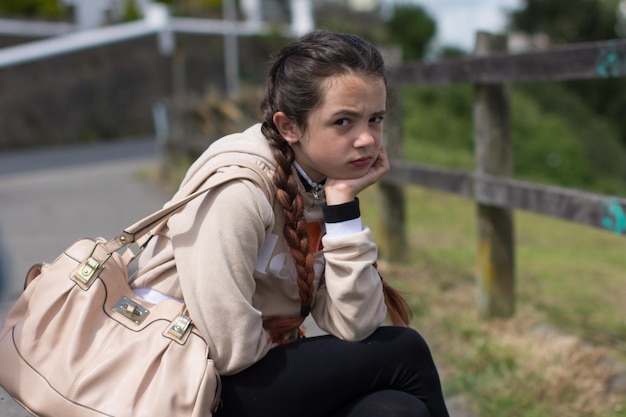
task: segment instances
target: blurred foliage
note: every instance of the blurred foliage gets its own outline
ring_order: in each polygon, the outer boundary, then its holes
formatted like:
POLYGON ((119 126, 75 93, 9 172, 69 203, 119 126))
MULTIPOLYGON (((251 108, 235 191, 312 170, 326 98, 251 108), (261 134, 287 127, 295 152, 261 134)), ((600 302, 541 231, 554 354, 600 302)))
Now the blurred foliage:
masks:
POLYGON ((173 15, 180 16, 206 17, 215 18, 220 18, 222 14, 222 0, 157 0, 156 1, 169 5, 173 15))
MULTIPOLYGON (((522 7, 510 14, 510 24, 511 29, 532 34, 545 34, 549 36, 551 44, 555 45, 587 42, 614 39, 619 38, 618 31, 617 7, 619 0, 553 0, 549 1, 541 0, 524 0, 522 7)), ((626 78, 615 78, 579 81, 570 81, 565 83, 566 88, 576 94, 579 98, 583 99, 596 115, 606 118, 618 130, 622 143, 626 146, 626 120, 623 116, 623 110, 626 106, 626 78)), ((533 94, 541 92, 537 89, 533 94)))
MULTIPOLYGON (((60 0, 0 0, 0 15, 8 17, 50 19, 54 20, 62 18, 70 18, 72 14, 72 7, 66 5, 60 0)), ((221 17, 222 0, 155 0, 155 2, 167 4, 174 15, 183 16, 189 16, 210 17, 217 18, 221 17)), ((123 7, 123 20, 127 21, 137 19, 141 17, 140 9, 138 0, 124 0, 123 7)))
POLYGON ((392 16, 387 24, 391 36, 391 40, 402 47, 403 55, 404 60, 417 60, 422 59, 425 55, 429 44, 435 35, 437 30, 437 26, 436 22, 421 6, 406 4, 399 4, 394 7, 392 16))
MULTIPOLYGON (((514 147, 514 174, 516 178, 589 190, 610 194, 626 194, 626 153, 620 145, 619 136, 613 126, 591 112, 582 100, 560 83, 540 83, 542 84, 516 85, 511 89, 511 135, 514 147)), ((405 152, 407 159, 459 169, 473 170, 474 165, 472 109, 473 105, 473 91, 470 85, 447 87, 406 87, 403 93, 405 152)))
POLYGON ((596 116, 590 110, 585 99, 579 96, 568 89, 566 84, 560 83, 538 83, 534 84, 520 84, 517 88, 520 92, 533 99, 542 114, 555 115, 566 121, 574 135, 582 147, 582 151, 593 172, 603 177, 615 178, 622 180, 626 179, 626 160, 624 160, 624 150, 620 143, 620 136, 616 128, 604 118, 596 116))
POLYGON ((67 17, 69 8, 63 4, 60 0, 0 0, 0 14, 9 17, 16 17, 20 18, 37 17, 52 19, 58 19, 67 17))
POLYGON ((338 3, 326 3, 322 4, 318 4, 315 10, 316 26, 331 31, 356 34, 366 39, 375 44, 380 45, 388 44, 390 39, 388 31, 384 21, 378 12, 357 12, 353 11, 346 6, 338 3))
POLYGON ((315 13, 317 26, 331 31, 354 33, 359 35, 379 46, 390 45, 399 46, 402 50, 403 58, 408 61, 423 58, 431 41, 436 33, 436 24, 433 18, 425 12, 421 6, 407 4, 395 5, 392 15, 386 22, 378 11, 366 12, 357 12, 339 3, 324 3, 317 6, 315 13))
POLYGON ((614 38, 616 34, 615 29, 617 21, 616 13, 618 0, 549 0, 524 0, 524 4, 519 10, 513 11, 510 15, 510 23, 512 28, 531 34, 545 34, 549 36, 553 44, 561 44, 602 40, 614 38))
POLYGON ((468 56, 468 52, 461 48, 450 46, 443 46, 437 53, 437 57, 445 59, 460 58, 468 56))
POLYGON ((136 3, 136 0, 125 0, 122 21, 131 21, 140 19, 142 16, 139 8, 136 3))

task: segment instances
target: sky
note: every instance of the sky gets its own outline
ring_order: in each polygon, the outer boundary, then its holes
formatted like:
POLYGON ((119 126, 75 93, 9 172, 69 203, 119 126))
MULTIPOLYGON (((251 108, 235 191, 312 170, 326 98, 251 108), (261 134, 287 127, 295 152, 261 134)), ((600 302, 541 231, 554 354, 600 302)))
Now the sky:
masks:
POLYGON ((475 34, 478 30, 499 33, 503 30, 506 24, 506 10, 519 8, 523 4, 522 0, 411 0, 423 7, 437 22, 437 40, 439 45, 459 47, 467 51, 472 51, 474 46, 475 34))

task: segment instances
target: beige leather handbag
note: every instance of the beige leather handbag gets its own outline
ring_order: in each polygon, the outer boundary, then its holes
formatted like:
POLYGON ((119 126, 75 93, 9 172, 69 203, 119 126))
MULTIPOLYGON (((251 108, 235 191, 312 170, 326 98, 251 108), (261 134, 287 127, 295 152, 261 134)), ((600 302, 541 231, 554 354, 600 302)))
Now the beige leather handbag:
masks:
POLYGON ((167 219, 190 200, 227 181, 247 177, 258 182, 259 176, 250 170, 243 169, 234 174, 218 175, 220 179, 180 201, 141 220, 113 239, 85 239, 75 242, 52 263, 34 266, 28 273, 26 288, 9 313, 0 334, 0 385, 18 402, 36 416, 79 417, 99 416, 132 417, 150 417, 211 416, 219 401, 220 383, 206 342, 196 329, 183 304, 175 300, 168 300, 155 304, 144 301, 133 292, 128 283, 128 264, 134 257, 129 246, 167 219))

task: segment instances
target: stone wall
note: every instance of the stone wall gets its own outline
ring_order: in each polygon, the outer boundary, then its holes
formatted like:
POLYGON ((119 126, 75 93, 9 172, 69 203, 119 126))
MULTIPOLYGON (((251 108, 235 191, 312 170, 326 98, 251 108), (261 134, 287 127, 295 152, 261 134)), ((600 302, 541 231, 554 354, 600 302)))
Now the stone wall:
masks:
MULTIPOLYGON (((0 69, 0 149, 100 140, 128 138, 154 135, 152 109, 155 103, 172 96, 172 91, 199 96, 210 90, 220 90, 224 86, 223 41, 219 36, 179 35, 177 37, 177 51, 173 57, 165 58, 159 55, 156 36, 149 36, 129 41, 62 55, 43 60, 0 69)), ((281 41, 255 38, 241 38, 240 43, 240 70, 243 83, 258 83, 263 81, 269 54, 281 41)), ((0 45, 5 46, 22 41, 16 38, 0 38, 0 45)))

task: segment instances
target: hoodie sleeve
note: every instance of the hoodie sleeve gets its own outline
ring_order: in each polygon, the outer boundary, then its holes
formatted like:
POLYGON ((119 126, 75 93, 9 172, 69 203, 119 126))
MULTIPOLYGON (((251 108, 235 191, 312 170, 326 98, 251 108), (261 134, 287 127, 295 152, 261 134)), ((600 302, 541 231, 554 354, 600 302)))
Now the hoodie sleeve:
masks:
POLYGON ((370 230, 361 226, 358 204, 358 200, 341 206, 326 206, 324 212, 328 232, 323 239, 325 265, 324 281, 317 294, 313 312, 315 320, 321 328, 338 337, 353 341, 362 340, 383 324, 387 312, 383 295, 381 278, 373 265, 377 258, 377 248, 371 238, 370 230))
POLYGON ((240 180, 230 182, 210 191, 206 197, 192 201, 182 211, 171 218, 168 224, 173 245, 178 275, 185 301, 192 317, 201 334, 208 338, 210 354, 219 372, 224 375, 237 373, 262 358, 272 346, 268 334, 263 328, 261 312, 253 307, 252 298, 256 288, 253 275, 257 254, 264 241, 267 230, 273 218, 271 206, 261 189, 250 181, 240 180))

